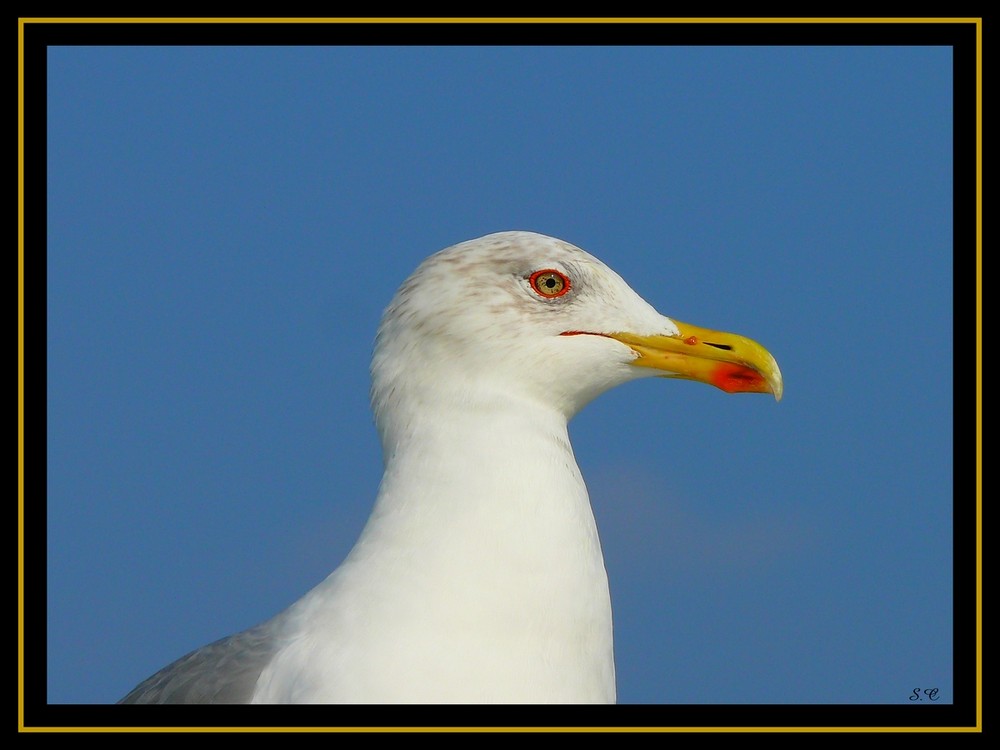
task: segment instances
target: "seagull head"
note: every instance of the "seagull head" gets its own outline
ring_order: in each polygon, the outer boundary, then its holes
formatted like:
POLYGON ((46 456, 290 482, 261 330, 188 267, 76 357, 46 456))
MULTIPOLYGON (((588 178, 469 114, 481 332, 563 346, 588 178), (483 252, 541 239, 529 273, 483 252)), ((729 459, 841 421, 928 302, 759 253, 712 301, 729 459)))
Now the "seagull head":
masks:
POLYGON ((477 398, 520 399, 553 408, 569 418, 602 391, 636 378, 654 376, 700 381, 730 392, 768 393, 781 400, 782 378, 777 363, 766 349, 750 338, 686 324, 661 314, 639 296, 619 275, 594 256, 565 241, 533 232, 507 231, 456 244, 427 258, 402 285, 384 313, 378 332, 372 366, 374 407, 377 421, 390 403, 414 397, 424 403, 440 398, 455 403, 477 398))

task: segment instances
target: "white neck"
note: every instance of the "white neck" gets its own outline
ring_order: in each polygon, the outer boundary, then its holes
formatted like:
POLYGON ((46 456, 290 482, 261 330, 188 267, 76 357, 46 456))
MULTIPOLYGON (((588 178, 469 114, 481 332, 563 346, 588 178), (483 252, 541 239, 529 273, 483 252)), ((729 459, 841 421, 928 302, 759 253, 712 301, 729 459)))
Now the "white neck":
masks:
POLYGON ((442 399, 431 408, 408 409, 395 405, 399 421, 383 432, 388 462, 372 517, 345 563, 285 615, 290 642, 261 679, 255 701, 339 702, 613 702, 615 698, 610 602, 602 554, 586 489, 570 447, 565 417, 547 406, 494 394, 487 399, 442 399), (305 633, 305 622, 318 622, 321 633, 305 633))

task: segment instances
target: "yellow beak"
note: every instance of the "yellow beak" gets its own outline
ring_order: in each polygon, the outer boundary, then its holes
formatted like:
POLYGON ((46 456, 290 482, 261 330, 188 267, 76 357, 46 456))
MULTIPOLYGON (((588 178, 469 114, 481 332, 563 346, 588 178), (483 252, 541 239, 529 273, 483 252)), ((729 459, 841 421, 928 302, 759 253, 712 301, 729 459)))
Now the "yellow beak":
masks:
POLYGON ((640 356, 630 364, 665 371, 664 377, 687 379, 711 384, 729 393, 749 392, 773 394, 776 400, 780 401, 783 390, 782 376, 774 357, 760 344, 744 336, 712 330, 674 321, 680 330, 679 336, 641 336, 629 333, 611 333, 606 335, 628 346, 640 356))

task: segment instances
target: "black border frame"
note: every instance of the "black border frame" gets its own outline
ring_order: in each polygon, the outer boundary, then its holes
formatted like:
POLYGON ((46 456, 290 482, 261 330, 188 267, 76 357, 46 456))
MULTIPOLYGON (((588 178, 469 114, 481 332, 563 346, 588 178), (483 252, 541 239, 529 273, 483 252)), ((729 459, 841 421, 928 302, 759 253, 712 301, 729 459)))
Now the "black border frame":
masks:
POLYGON ((954 189, 955 351, 966 353, 980 345, 975 321, 980 310, 974 283, 979 284, 979 171, 981 18, 957 19, 839 20, 650 22, 538 22, 531 19, 447 22, 265 22, 143 19, 138 21, 21 19, 23 66, 23 255, 19 261, 24 280, 23 305, 23 486, 20 511, 23 524, 23 676, 19 730, 50 731, 59 728, 100 729, 260 727, 384 729, 388 728, 519 729, 588 728, 648 729, 685 727, 697 732, 727 727, 837 730, 950 728, 976 731, 981 728, 981 655, 976 644, 982 624, 977 606, 981 566, 977 540, 981 474, 970 426, 974 408, 979 414, 970 362, 962 359, 960 387, 956 387, 955 482, 954 531, 954 703, 946 705, 722 705, 498 707, 468 706, 417 707, 341 706, 162 706, 47 705, 46 700, 46 288, 46 115, 47 47, 55 45, 490 45, 824 45, 951 46, 954 54, 954 189))

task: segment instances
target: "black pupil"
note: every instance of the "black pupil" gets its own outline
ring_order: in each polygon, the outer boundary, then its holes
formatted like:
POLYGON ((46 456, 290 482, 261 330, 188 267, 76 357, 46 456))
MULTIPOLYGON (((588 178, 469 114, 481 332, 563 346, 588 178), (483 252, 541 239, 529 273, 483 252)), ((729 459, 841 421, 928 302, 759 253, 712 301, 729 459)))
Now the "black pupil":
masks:
POLYGON ((556 286, 556 280, 552 277, 548 277, 544 282, 545 286, 550 289, 556 286))

